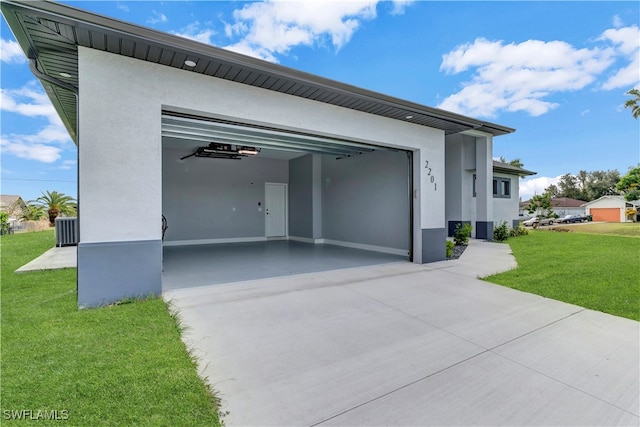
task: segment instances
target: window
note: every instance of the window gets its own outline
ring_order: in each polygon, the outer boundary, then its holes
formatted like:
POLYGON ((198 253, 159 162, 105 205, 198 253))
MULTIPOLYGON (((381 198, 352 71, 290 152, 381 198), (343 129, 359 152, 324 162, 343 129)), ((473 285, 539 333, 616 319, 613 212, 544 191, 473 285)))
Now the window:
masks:
POLYGON ((502 180, 500 181, 501 187, 501 194, 504 196, 510 197, 510 184, 511 184, 510 180, 502 180))
POLYGON ((473 197, 476 197, 476 176, 477 178, 476 174, 473 174, 473 197))
POLYGON ((507 178, 493 178, 493 194, 494 198, 511 198, 511 180, 507 178))
MULTIPOLYGON (((511 198, 511 179, 507 178, 493 178, 493 198, 511 198)), ((476 197, 476 173, 473 176, 473 197, 476 197)))

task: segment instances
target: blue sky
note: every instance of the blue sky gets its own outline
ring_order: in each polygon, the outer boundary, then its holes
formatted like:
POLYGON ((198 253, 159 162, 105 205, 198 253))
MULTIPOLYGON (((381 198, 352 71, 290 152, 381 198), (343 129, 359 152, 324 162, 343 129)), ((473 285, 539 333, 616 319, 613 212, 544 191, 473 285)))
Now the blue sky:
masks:
MULTIPOLYGON (((561 174, 586 171, 616 169, 623 173, 640 162, 640 125, 623 106, 629 89, 640 86, 640 4, 636 2, 454 2, 406 1, 384 2, 369 0, 361 1, 288 2, 166 1, 162 2, 86 1, 62 2, 78 8, 190 38, 375 91, 516 128, 516 133, 494 139, 494 157, 520 158, 526 168, 539 173, 519 183, 524 200, 554 182, 561 174)), ((43 190, 57 190, 76 197, 76 149, 29 68, 4 19, 1 24, 1 194, 19 194, 26 200, 37 198, 43 190)))

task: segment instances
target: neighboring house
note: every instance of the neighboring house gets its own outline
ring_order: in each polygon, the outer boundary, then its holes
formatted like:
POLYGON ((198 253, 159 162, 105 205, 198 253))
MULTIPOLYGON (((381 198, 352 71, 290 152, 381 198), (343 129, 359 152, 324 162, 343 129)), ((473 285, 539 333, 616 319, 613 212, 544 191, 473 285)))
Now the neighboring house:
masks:
POLYGON ((79 145, 78 180, 79 189, 78 306, 95 306, 138 295, 161 294, 163 246, 161 220, 163 213, 170 224, 163 245, 184 245, 291 239, 316 244, 325 243, 402 254, 411 262, 426 263, 445 259, 445 243, 451 221, 472 221, 476 237, 492 239, 494 222, 511 221, 517 216, 518 176, 534 173, 493 162, 493 138, 515 131, 511 128, 391 97, 190 40, 51 2, 3 0, 0 7, 23 52, 28 52, 32 72, 41 82, 74 141, 79 145), (128 208, 126 219, 114 219, 114 200, 128 208))
POLYGON ((506 222, 511 227, 516 227, 519 222, 519 177, 534 175, 534 172, 490 159, 482 160, 491 164, 491 179, 486 181, 487 187, 483 191, 491 196, 487 201, 477 195, 482 193, 478 178, 476 152, 473 139, 465 135, 454 135, 449 138, 445 147, 446 155, 446 216, 448 235, 452 236, 457 225, 463 223, 469 223, 473 225, 472 237, 484 239, 491 239, 493 235, 493 226, 506 222), (485 227, 478 227, 478 223, 487 222, 485 227), (485 203, 488 209, 483 208, 485 203))
POLYGON ((7 213, 10 219, 14 219, 19 220, 27 210, 27 205, 21 197, 17 195, 0 195, 0 211, 7 213))
POLYGON ((571 198, 561 197, 559 198, 554 198, 551 200, 551 204, 554 211, 558 216, 562 217, 568 215, 585 215, 585 208, 582 206, 585 202, 581 200, 573 199, 571 198))
POLYGON ((637 208, 640 206, 640 200, 629 202, 626 201, 623 196, 613 195, 605 195, 593 201, 585 203, 582 205, 586 210, 586 214, 592 216, 593 221, 620 222, 626 222, 627 220, 625 213, 626 209, 634 207, 637 208))
MULTIPOLYGON (((583 205, 586 201, 563 197, 551 198, 551 204, 554 212, 560 217, 567 215, 585 215, 585 209, 583 205)), ((527 200, 519 203, 519 212, 520 216, 529 216, 527 209, 531 201, 527 200)))

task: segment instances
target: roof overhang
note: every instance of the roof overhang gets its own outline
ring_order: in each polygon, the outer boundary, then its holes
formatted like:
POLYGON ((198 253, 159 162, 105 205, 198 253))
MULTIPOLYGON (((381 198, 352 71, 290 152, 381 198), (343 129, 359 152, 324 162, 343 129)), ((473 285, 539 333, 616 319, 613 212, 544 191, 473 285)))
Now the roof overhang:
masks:
POLYGON ((506 163, 499 162, 494 160, 493 163, 493 171, 496 172, 514 175, 523 176, 529 176, 537 174, 537 172, 530 171, 525 169, 510 165, 506 163))
POLYGON ((21 47, 32 63, 32 70, 39 79, 70 134, 77 144, 77 122, 78 46, 81 46, 227 80, 358 111, 442 130, 448 135, 472 130, 476 130, 497 136, 512 133, 514 129, 381 94, 194 41, 49 1, 3 0, 0 5, 3 15, 21 47), (191 61, 196 66, 188 66, 184 61, 191 61))

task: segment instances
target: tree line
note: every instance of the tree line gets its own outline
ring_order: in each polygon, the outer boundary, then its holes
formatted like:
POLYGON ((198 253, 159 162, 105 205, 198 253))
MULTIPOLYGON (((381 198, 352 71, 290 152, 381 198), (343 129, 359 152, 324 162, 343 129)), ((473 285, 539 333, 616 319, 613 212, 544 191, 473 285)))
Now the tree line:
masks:
POLYGON ((530 201, 526 211, 530 213, 538 212, 540 216, 547 217, 553 215, 552 198, 565 197, 585 201, 592 201, 606 195, 623 195, 626 201, 633 201, 640 200, 640 165, 630 168, 627 174, 621 177, 617 170, 598 171, 588 172, 581 170, 577 175, 567 174, 562 176, 556 185, 552 184, 544 190, 543 194, 534 196, 530 201))
POLYGON ((589 172, 582 170, 576 175, 568 174, 562 175, 556 185, 552 184, 544 190, 545 195, 547 193, 554 197, 566 197, 584 201, 586 202, 595 200, 606 195, 623 195, 627 201, 634 201, 640 199, 640 164, 636 167, 631 167, 627 173, 623 177, 618 170, 597 171, 589 172))
POLYGON ((616 195, 620 194, 616 187, 621 178, 619 170, 598 170, 589 172, 581 170, 575 175, 568 173, 561 176, 556 185, 552 184, 543 191, 550 194, 552 198, 563 197, 581 200, 586 202, 595 200, 605 195, 616 195))

